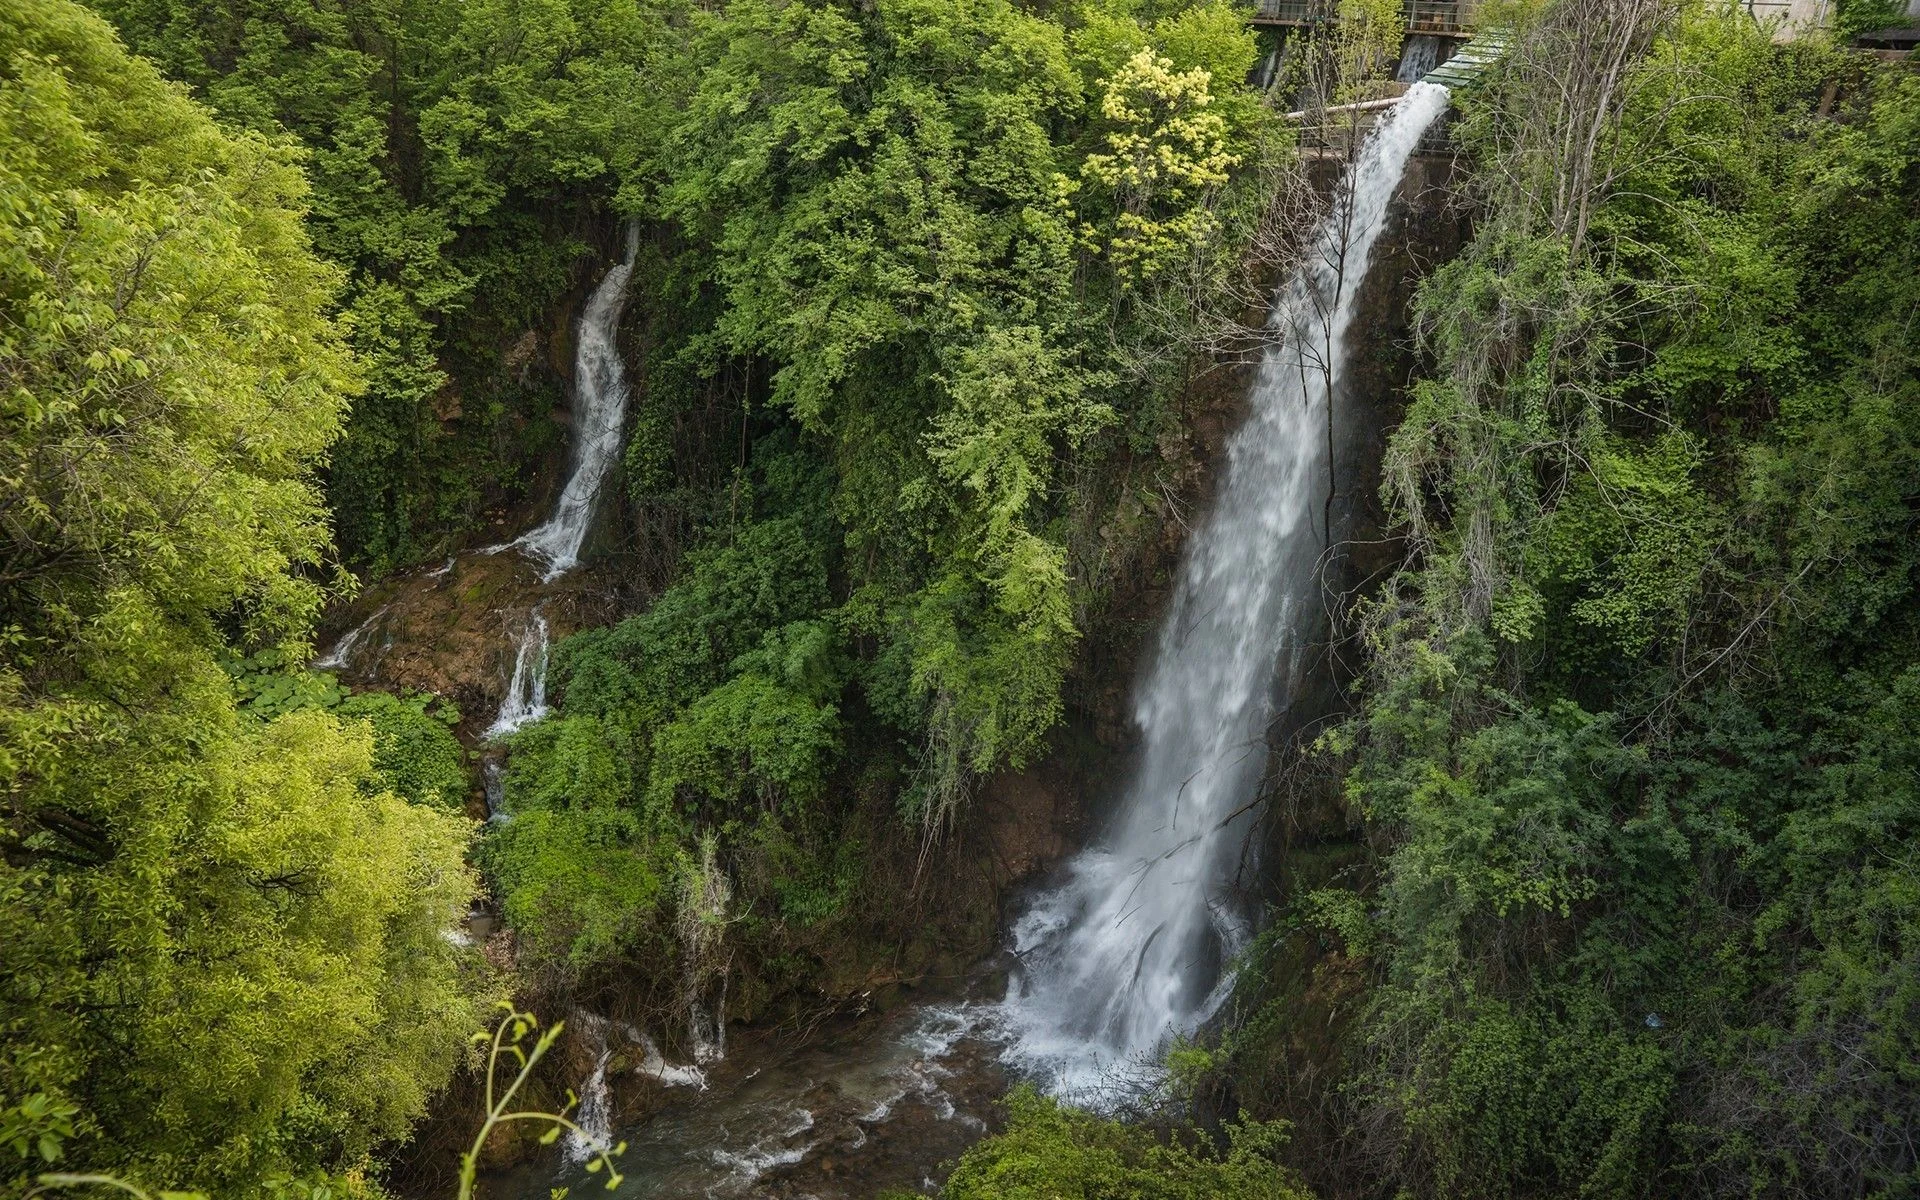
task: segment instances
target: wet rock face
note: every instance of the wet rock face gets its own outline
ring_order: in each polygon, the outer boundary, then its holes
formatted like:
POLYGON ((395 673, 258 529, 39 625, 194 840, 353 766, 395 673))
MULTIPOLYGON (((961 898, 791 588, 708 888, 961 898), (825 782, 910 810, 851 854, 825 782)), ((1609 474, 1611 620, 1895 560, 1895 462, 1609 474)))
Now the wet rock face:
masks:
POLYGON ((1344 591, 1368 588, 1399 563, 1400 546, 1388 537, 1387 515, 1379 495, 1385 449, 1410 397, 1408 392, 1421 366, 1413 323, 1412 303, 1421 281, 1430 270, 1458 254, 1469 232, 1467 217, 1453 202, 1454 163, 1445 156, 1421 156, 1410 162, 1386 229, 1376 247, 1370 271, 1356 298, 1357 310, 1349 343, 1351 355, 1342 405, 1348 415, 1345 429, 1336 432, 1340 501, 1335 514, 1336 529, 1345 543, 1337 585, 1344 591))
POLYGON ((1079 789, 1056 758, 1028 771, 998 773, 985 783, 978 798, 980 839, 989 854, 990 875, 999 889, 1017 885, 1066 855, 1072 847, 1081 807, 1079 789))
POLYGON ((514 549, 491 553, 471 551, 433 567, 422 568, 374 584, 330 624, 338 632, 332 644, 358 633, 338 670, 342 681, 359 688, 429 691, 452 700, 461 710, 460 736, 473 745, 501 706, 512 672, 517 633, 536 604, 541 605, 556 640, 578 629, 617 620, 615 592, 599 572, 584 568, 550 584, 542 584, 540 566, 514 549))

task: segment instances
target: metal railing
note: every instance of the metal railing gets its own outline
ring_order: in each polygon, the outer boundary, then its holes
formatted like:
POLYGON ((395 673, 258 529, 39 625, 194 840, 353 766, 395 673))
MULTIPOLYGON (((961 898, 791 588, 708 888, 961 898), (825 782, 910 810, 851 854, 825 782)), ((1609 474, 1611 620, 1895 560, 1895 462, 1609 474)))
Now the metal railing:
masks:
MULTIPOLYGON (((1472 27, 1478 6, 1477 0, 1406 0, 1403 8, 1408 34, 1466 34, 1472 27)), ((1253 20, 1255 24, 1304 26, 1315 25, 1331 20, 1339 10, 1337 0, 1261 0, 1253 20)))

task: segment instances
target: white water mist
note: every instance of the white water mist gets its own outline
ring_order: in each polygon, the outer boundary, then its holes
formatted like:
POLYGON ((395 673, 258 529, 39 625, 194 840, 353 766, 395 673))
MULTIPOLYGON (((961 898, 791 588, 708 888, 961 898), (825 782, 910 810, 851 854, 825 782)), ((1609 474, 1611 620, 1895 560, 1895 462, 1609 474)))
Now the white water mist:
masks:
POLYGON ((551 517, 510 544, 533 554, 546 562, 545 580, 551 581, 577 566, 605 481, 619 457, 630 390, 616 340, 639 243, 637 223, 626 228, 626 251, 624 261, 609 268, 590 296, 579 324, 575 363, 574 435, 569 475, 551 517))
POLYGON ((1269 324, 1279 336, 1259 367, 1249 415, 1230 443, 1225 480, 1213 512, 1191 540, 1151 666, 1136 690, 1134 717, 1144 738, 1141 762, 1105 835, 1069 862, 1061 885, 1035 899, 1013 927, 1019 968, 1005 1007, 1011 1062, 1059 1094, 1097 1105, 1114 1071, 1151 1066, 1170 1035, 1195 1030, 1224 996, 1226 967, 1247 931, 1229 894, 1251 820, 1247 813, 1265 768, 1267 728, 1293 694, 1324 619, 1317 563, 1327 544, 1329 409, 1341 393, 1348 327, 1370 255, 1415 144, 1447 105, 1446 88, 1418 83, 1372 129, 1310 245, 1307 260, 1277 296, 1269 324))

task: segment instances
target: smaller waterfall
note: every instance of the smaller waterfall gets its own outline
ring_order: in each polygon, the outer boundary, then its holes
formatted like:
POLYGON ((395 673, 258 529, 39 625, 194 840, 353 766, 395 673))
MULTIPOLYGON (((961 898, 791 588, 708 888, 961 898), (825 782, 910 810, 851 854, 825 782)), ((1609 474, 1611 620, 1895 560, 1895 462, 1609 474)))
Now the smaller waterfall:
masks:
POLYGON ((1272 87, 1278 74, 1281 58, 1280 48, 1271 50, 1256 70, 1252 85, 1256 90, 1264 91, 1272 87))
POLYGON ((482 781, 489 824, 505 824, 511 822, 511 815, 504 808, 504 769, 501 759, 496 755, 487 758, 481 767, 482 781))
POLYGON ((567 1160, 576 1164, 584 1162, 591 1156, 612 1145, 612 1105, 607 1073, 612 1054, 608 1020, 593 1013, 582 1011, 576 1014, 594 1049, 595 1065, 579 1091, 579 1105, 572 1118, 579 1130, 567 1133, 567 1160))
POLYGON ((1443 42, 1441 38, 1431 35, 1413 35, 1406 38, 1395 78, 1396 82, 1410 84, 1418 82, 1435 69, 1443 59, 1443 42))
POLYGON ((623 1022, 617 1024, 591 1011, 576 1010, 574 1019, 588 1041, 594 1064, 579 1090, 579 1106, 571 1116, 580 1131, 568 1133, 565 1158, 576 1166, 614 1142, 613 1118, 614 1114, 609 1076, 617 1039, 629 1047, 640 1047, 640 1061, 632 1070, 666 1087, 686 1087, 705 1092, 709 1083, 700 1067, 669 1062, 652 1039, 641 1030, 623 1022))
POLYGON ((387 611, 387 606, 382 605, 359 624, 344 634, 326 653, 311 661, 310 670, 341 670, 347 668, 363 640, 387 611))
POLYGON ((642 1048, 642 1060, 635 1070, 665 1086, 672 1087, 691 1087, 704 1092, 708 1086, 705 1072, 697 1066, 669 1062, 654 1041, 638 1030, 626 1025, 625 1031, 629 1041, 636 1043, 642 1048))
POLYGON ((546 680, 550 626, 537 606, 529 615, 516 649, 514 665, 506 696, 495 720, 482 735, 484 739, 494 739, 515 731, 547 715, 546 680))
POLYGON ((732 906, 732 889, 727 874, 717 862, 717 840, 710 834, 702 837, 700 859, 683 872, 680 882, 680 903, 676 921, 684 960, 684 990, 688 1019, 689 1045, 696 1063, 705 1065, 725 1058, 725 1002, 731 955, 724 950, 724 933, 732 906), (718 985, 710 1013, 703 1001, 717 977, 718 985))
POLYGON ((570 474, 550 518, 509 544, 525 549, 547 562, 545 579, 550 581, 576 567, 605 481, 619 457, 629 391, 616 337, 639 244, 638 224, 627 225, 624 261, 609 268, 590 296, 579 325, 575 363, 574 434, 570 474))
POLYGON ((689 1044, 694 1062, 703 1066, 724 1060, 726 1052, 726 1024, 725 1019, 726 977, 722 976, 718 994, 710 1015, 695 997, 689 1001, 689 1044))

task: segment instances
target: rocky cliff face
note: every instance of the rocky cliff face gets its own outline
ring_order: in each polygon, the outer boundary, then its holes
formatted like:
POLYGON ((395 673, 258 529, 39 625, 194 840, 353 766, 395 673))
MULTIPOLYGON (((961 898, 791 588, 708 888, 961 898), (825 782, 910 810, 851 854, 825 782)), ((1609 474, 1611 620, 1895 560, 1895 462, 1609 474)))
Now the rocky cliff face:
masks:
POLYGON ((344 682, 357 687, 429 691, 453 700, 463 714, 459 734, 471 746, 501 706, 513 668, 517 628, 536 604, 541 605, 556 640, 582 628, 608 623, 619 617, 619 593, 608 573, 586 568, 547 585, 542 582, 539 566, 516 551, 470 552, 450 558, 439 566, 416 569, 369 586, 333 624, 345 635, 360 632, 339 673, 344 682))
MULTIPOLYGON (((1359 665, 1359 652, 1341 623, 1355 601, 1372 592, 1401 561, 1401 547, 1389 530, 1380 497, 1381 467, 1388 439, 1402 416, 1420 363, 1410 307, 1423 276, 1459 251, 1470 232, 1464 211, 1453 198, 1454 162, 1441 155, 1413 159, 1361 293, 1351 337, 1344 429, 1335 430, 1338 491, 1333 519, 1337 549, 1327 573, 1335 629, 1322 669, 1314 673, 1315 694, 1295 702, 1293 724, 1271 731, 1277 745, 1264 790, 1269 799, 1259 847, 1261 870, 1248 884, 1266 901, 1280 905, 1360 868, 1365 858, 1341 791, 1337 765, 1311 752, 1312 742, 1342 711, 1344 692, 1359 665)), ((1282 984, 1285 992, 1267 1011, 1287 1014, 1284 1029, 1268 1030, 1261 1043, 1268 1060, 1241 1064, 1240 1095, 1214 1097, 1223 1112, 1235 1112, 1243 1099, 1257 1094, 1262 1108, 1294 1121, 1295 1154, 1304 1160, 1330 1150, 1338 1134, 1327 1088, 1338 1078, 1341 1035, 1358 1011, 1365 973, 1311 933, 1297 932, 1269 945, 1259 975, 1282 984)))

